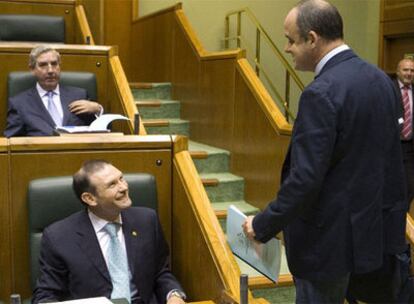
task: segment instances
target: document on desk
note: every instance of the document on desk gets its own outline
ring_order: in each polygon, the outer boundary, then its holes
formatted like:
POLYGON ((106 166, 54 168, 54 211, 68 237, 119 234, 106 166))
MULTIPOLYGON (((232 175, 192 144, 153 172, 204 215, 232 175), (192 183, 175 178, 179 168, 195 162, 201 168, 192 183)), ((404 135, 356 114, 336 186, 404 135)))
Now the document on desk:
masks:
POLYGON ((281 255, 281 246, 280 241, 275 238, 273 238, 265 244, 251 241, 246 237, 242 229, 242 225, 246 217, 246 215, 233 205, 230 205, 227 214, 227 240, 233 253, 272 281, 277 282, 280 273, 281 255))
POLYGON ((107 129, 109 124, 110 123, 115 120, 129 120, 128 118, 122 115, 118 114, 103 114, 94 120, 90 125, 91 126, 68 126, 56 127, 57 134, 58 133, 96 133, 109 132, 111 131, 107 129))
POLYGON ((71 304, 114 304, 108 298, 104 297, 95 297, 93 298, 88 298, 73 300, 59 302, 49 303, 48 304, 60 303, 71 304))

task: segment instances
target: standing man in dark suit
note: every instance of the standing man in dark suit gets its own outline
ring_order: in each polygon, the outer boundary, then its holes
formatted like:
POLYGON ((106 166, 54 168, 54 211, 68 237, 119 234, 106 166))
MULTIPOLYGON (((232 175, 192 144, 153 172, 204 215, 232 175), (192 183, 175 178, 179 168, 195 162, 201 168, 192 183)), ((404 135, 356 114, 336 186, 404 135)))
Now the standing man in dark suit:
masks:
POLYGON ((414 195, 414 156, 413 133, 413 125, 412 121, 413 117, 413 94, 412 87, 414 75, 414 62, 412 58, 403 58, 398 64, 396 73, 397 77, 394 81, 398 96, 398 104, 401 120, 401 132, 400 136, 401 140, 403 155, 403 160, 406 174, 407 194, 407 200, 409 207, 414 195))
POLYGON ((10 98, 8 104, 7 124, 4 133, 5 137, 20 136, 47 136, 52 135, 56 126, 69 125, 73 126, 88 125, 100 114, 103 112, 102 106, 96 102, 89 101, 86 90, 74 87, 67 87, 59 85, 60 73, 60 55, 56 50, 44 45, 40 45, 32 49, 29 58, 29 67, 33 75, 37 78, 37 82, 36 86, 17 95, 10 98))
POLYGON ((298 114, 292 133, 291 142, 282 171, 282 181, 277 198, 268 205, 266 209, 253 217, 248 217, 243 225, 246 235, 254 241, 266 242, 283 229, 289 268, 294 277, 297 303, 343 303, 351 273, 365 273, 381 267, 384 254, 405 251, 405 216, 407 209, 405 201, 405 188, 403 182, 403 169, 397 117, 396 96, 391 80, 382 71, 360 59, 343 41, 343 27, 342 18, 335 7, 323 0, 310 0, 301 2, 288 13, 284 25, 285 35, 288 41, 285 51, 291 54, 297 70, 315 71, 315 80, 305 88, 300 98, 298 114))
POLYGON ((141 207, 131 207, 131 200, 128 194, 128 185, 119 170, 107 162, 100 160, 92 160, 84 163, 81 169, 74 175, 73 184, 75 192, 81 201, 87 208, 51 225, 44 230, 41 244, 40 261, 40 274, 32 299, 32 303, 41 303, 102 296, 113 299, 124 298, 135 304, 184 304, 185 295, 181 287, 169 269, 168 263, 169 257, 168 246, 164 238, 158 218, 154 210, 141 207))

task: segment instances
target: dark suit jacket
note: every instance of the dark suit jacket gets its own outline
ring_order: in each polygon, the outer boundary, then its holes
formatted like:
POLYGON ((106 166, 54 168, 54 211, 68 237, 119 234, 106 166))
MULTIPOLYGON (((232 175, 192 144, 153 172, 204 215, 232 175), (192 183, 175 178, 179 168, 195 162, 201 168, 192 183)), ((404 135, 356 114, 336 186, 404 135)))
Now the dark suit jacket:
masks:
MULTIPOLYGON (((48 136, 53 135, 55 124, 52 118, 43 103, 35 87, 25 91, 9 99, 8 105, 7 124, 4 133, 5 137, 20 136, 48 136)), ((60 86, 60 97, 64 114, 63 121, 63 125, 79 126, 84 125, 88 125, 95 119, 95 115, 75 115, 69 111, 68 106, 71 102, 80 99, 88 99, 86 90, 80 88, 60 86)))
MULTIPOLYGON (((110 276, 94 230, 86 211, 81 211, 65 219, 55 223, 44 230, 41 246, 40 261, 40 275, 32 299, 33 303, 57 301, 90 297, 105 296, 110 298, 112 287, 110 276)), ((143 303, 159 304, 165 302, 166 296, 172 289, 182 289, 168 268, 169 251, 160 226, 156 213, 151 209, 140 207, 131 207, 122 212, 123 228, 129 265, 133 281, 138 290, 143 303)))
POLYGON ((282 172, 282 182, 277 199, 271 202, 266 209, 254 218, 253 225, 257 240, 265 242, 283 229, 289 267, 294 276, 306 279, 329 279, 351 272, 368 272, 381 266, 384 252, 402 252, 405 248, 405 215, 407 208, 405 201, 405 189, 397 118, 396 95, 390 80, 382 71, 358 58, 350 49, 338 54, 329 60, 320 73, 301 95, 298 113, 292 134, 291 143, 282 172))

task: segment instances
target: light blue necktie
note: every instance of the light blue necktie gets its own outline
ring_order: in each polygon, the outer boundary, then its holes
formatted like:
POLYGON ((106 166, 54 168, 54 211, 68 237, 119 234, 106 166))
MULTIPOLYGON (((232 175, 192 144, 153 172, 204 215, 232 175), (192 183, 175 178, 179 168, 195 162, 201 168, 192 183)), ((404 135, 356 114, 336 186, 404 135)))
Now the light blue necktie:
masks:
POLYGON ((109 246, 107 252, 107 261, 113 287, 111 295, 111 299, 116 299, 123 298, 127 299, 129 303, 131 303, 130 294, 130 288, 129 271, 126 253, 123 249, 119 240, 117 236, 117 231, 120 227, 120 225, 116 223, 109 223, 105 225, 104 230, 108 233, 110 237, 110 241, 109 246))
POLYGON ((62 126, 62 119, 56 106, 53 100, 53 95, 56 94, 52 91, 48 91, 47 93, 48 99, 48 110, 52 118, 56 125, 57 126, 62 126))

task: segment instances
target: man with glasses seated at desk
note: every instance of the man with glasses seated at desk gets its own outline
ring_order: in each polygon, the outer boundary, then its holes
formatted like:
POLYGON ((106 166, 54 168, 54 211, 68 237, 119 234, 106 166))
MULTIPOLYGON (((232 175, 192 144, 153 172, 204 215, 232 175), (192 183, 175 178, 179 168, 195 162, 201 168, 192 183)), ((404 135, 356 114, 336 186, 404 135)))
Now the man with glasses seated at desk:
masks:
POLYGON ((56 126, 69 125, 73 126, 88 125, 99 115, 103 112, 103 108, 99 103, 87 100, 88 98, 86 90, 79 88, 59 85, 60 73, 60 54, 54 49, 44 45, 40 45, 32 49, 29 58, 29 67, 33 75, 37 78, 37 82, 36 86, 17 95, 10 98, 8 103, 7 124, 4 133, 5 137, 20 136, 52 136, 56 126))

